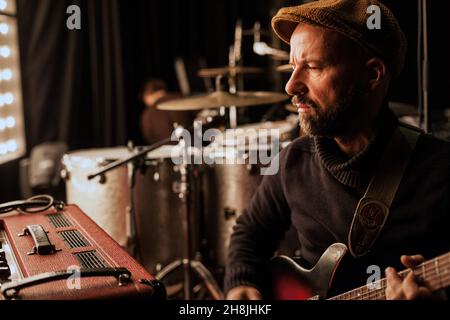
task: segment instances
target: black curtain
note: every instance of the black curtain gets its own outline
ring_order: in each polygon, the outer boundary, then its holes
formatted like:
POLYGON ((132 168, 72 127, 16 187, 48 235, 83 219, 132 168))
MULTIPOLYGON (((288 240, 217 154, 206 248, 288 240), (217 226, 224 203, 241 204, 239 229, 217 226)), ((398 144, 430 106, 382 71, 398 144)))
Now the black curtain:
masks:
POLYGON ((122 144, 126 143, 126 110, 124 94, 124 84, 121 35, 119 22, 118 1, 114 0, 59 1, 49 0, 18 0, 18 14, 22 67, 24 104, 26 119, 28 149, 45 141, 64 141, 72 148, 99 147, 122 144), (69 16, 66 12, 67 7, 75 4, 81 8, 81 30, 69 30, 66 26, 66 20, 69 16))
MULTIPOLYGON (((123 64, 119 9, 117 0, 17 0, 17 10, 21 64, 24 112, 28 155, 33 147, 44 142, 59 141, 66 142, 71 150, 82 148, 115 146, 126 144, 128 123, 127 107, 125 103, 125 81, 123 64), (81 10, 81 30, 69 30, 66 26, 66 21, 69 16, 66 11, 70 5, 78 5, 81 10)), ((0 166, 0 203, 21 197, 19 179, 19 160, 0 166)))

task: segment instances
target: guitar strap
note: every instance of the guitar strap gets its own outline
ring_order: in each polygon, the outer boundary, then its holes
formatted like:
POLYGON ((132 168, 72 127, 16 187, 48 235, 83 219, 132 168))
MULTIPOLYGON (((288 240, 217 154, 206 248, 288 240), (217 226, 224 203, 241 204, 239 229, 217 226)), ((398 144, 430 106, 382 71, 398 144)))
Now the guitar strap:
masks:
POLYGON ((389 215, 391 205, 418 139, 421 133, 420 129, 399 125, 395 130, 380 161, 380 165, 371 180, 364 195, 360 200, 357 206, 350 229, 348 237, 348 244, 349 250, 354 257, 361 257, 368 253, 379 235, 389 215))

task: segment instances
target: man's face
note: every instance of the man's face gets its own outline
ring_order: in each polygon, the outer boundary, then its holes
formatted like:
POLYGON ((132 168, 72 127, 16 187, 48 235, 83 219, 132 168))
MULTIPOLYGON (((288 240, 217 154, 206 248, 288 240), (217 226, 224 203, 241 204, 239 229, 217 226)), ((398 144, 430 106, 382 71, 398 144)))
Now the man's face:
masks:
POLYGON ((358 115, 361 110, 364 94, 361 89, 364 85, 362 79, 362 59, 355 57, 356 50, 353 43, 334 32, 321 28, 305 24, 299 24, 291 37, 291 43, 290 62, 293 67, 293 72, 290 79, 286 85, 286 92, 293 97, 292 101, 299 113, 300 126, 306 134, 317 136, 337 137, 346 135, 358 119, 358 115))

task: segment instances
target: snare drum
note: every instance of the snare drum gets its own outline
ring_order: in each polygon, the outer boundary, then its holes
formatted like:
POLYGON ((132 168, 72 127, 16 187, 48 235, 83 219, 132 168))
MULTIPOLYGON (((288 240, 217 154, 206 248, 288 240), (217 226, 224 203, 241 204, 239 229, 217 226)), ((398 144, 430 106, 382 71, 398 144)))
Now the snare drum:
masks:
POLYGON ((73 151, 63 156, 63 169, 65 173, 66 184, 67 202, 76 204, 115 240, 121 245, 125 247, 127 244, 127 212, 130 201, 130 194, 127 181, 128 171, 126 165, 119 167, 104 174, 103 178, 98 177, 88 181, 87 176, 99 170, 106 165, 114 161, 128 157, 130 154, 125 147, 118 147, 116 148, 90 149, 73 151))

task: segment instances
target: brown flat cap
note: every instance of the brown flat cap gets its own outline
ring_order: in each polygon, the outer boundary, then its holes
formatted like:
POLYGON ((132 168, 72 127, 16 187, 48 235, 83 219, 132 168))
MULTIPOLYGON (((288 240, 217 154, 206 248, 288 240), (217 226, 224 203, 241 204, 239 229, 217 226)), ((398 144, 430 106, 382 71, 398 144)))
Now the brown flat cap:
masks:
POLYGON ((272 26, 276 34, 285 42, 289 44, 291 36, 296 27, 300 22, 319 26, 336 31, 351 39, 386 62, 393 76, 397 76, 403 68, 407 47, 406 37, 400 27, 397 20, 391 11, 384 5, 376 0, 319 0, 297 6, 282 8, 278 12, 272 19, 272 26), (381 29, 368 28, 367 22, 373 13, 367 13, 367 9, 372 5, 376 5, 380 10, 381 29))

